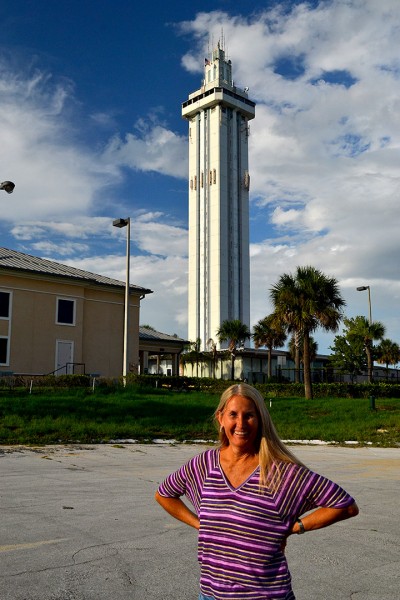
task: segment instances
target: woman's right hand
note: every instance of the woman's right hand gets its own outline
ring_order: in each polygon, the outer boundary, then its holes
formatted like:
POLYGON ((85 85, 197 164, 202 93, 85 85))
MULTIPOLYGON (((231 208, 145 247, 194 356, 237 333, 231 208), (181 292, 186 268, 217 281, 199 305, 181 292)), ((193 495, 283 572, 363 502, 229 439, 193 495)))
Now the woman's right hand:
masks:
POLYGON ((180 521, 198 530, 200 526, 199 520, 196 514, 189 509, 183 501, 179 498, 174 498, 161 496, 157 491, 155 495, 155 499, 171 516, 180 521))

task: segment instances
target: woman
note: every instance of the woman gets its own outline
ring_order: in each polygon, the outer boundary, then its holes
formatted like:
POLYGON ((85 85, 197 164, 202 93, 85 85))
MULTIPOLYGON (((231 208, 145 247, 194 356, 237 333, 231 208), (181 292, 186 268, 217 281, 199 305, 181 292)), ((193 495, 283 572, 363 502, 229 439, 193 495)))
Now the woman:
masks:
POLYGON ((301 534, 307 531, 318 529, 357 515, 358 509, 354 499, 336 484, 306 468, 285 446, 279 438, 260 393, 250 385, 243 383, 228 388, 222 395, 215 417, 220 430, 220 447, 206 451, 192 459, 163 482, 156 493, 156 499, 167 512, 177 519, 199 530, 198 543, 198 555, 201 571, 199 600, 294 600, 290 575, 284 553, 287 537, 292 534, 301 534), (194 513, 179 498, 185 494, 194 507, 194 513))

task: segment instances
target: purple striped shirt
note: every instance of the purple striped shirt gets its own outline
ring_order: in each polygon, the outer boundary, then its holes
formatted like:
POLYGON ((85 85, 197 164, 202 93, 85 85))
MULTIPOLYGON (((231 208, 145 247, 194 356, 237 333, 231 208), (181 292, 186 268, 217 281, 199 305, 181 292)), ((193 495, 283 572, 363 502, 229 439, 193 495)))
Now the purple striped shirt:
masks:
POLYGON ((355 500, 338 485, 304 467, 290 463, 281 463, 282 480, 279 489, 273 493, 268 490, 259 492, 259 467, 254 471, 246 481, 237 488, 231 486, 220 465, 220 449, 213 449, 196 456, 165 480, 159 487, 159 494, 166 497, 178 497, 185 495, 193 505, 200 520, 198 543, 198 558, 201 565, 200 587, 202 594, 213 597, 217 600, 294 600, 290 575, 285 556, 281 549, 281 545, 291 529, 295 520, 304 513, 319 506, 339 508, 350 506, 355 500))

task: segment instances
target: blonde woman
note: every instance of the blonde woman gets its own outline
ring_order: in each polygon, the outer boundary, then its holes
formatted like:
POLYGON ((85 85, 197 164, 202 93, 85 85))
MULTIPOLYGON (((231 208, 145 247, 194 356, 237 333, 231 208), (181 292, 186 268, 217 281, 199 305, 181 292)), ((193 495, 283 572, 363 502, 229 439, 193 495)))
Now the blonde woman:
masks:
POLYGON ((223 394, 215 413, 220 435, 220 445, 195 457, 166 479, 160 486, 156 494, 156 500, 170 515, 198 530, 198 557, 201 567, 199 600, 294 600, 290 574, 284 552, 287 537, 318 529, 357 515, 358 509, 354 499, 338 485, 304 466, 279 439, 261 394, 252 386, 243 383, 229 387, 223 394), (194 508, 193 512, 180 499, 185 494, 194 508))

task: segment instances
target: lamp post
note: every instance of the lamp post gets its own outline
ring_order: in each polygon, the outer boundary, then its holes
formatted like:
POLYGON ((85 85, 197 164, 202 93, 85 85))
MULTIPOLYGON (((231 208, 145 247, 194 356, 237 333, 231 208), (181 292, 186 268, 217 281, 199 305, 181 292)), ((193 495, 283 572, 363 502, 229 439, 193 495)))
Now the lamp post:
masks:
POLYGON ((129 323, 129 304, 130 274, 130 219, 129 217, 125 219, 121 218, 113 220, 113 226, 119 228, 127 227, 126 246, 126 272, 125 291, 124 314, 124 329, 123 352, 123 371, 122 369, 124 387, 126 384, 126 379, 129 368, 128 343, 129 323))
POLYGON ((15 187, 15 185, 13 182, 9 181, 5 181, 0 183, 0 190, 3 190, 10 194, 12 193, 15 187))
POLYGON ((361 286, 356 288, 357 291, 364 291, 368 290, 368 294, 369 312, 369 325, 373 324, 372 323, 372 316, 371 303, 370 286, 361 286))

